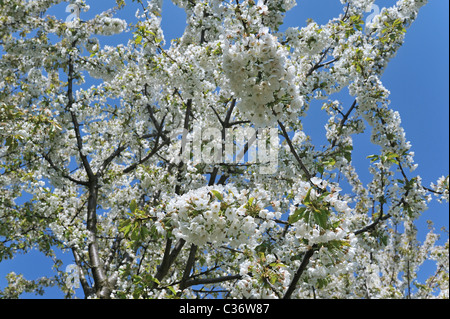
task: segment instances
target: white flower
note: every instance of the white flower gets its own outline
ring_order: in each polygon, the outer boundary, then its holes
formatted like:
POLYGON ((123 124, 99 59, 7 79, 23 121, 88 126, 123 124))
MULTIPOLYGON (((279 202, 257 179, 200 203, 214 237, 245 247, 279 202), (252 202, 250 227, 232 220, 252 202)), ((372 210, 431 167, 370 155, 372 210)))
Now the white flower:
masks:
POLYGON ((249 260, 247 260, 243 262, 240 265, 240 275, 243 276, 247 274, 249 270, 248 268, 251 266, 251 261, 249 260))
POLYGON ((325 189, 328 183, 326 180, 323 180, 317 177, 312 177, 311 180, 312 183, 322 189, 325 189))
POLYGON ((212 206, 210 207, 212 212, 217 213, 220 211, 220 202, 216 202, 218 201, 214 202, 210 205, 212 206))
MULTIPOLYGON (((267 15, 268 11, 268 7, 264 4, 264 0, 258 0, 257 6, 258 10, 258 13, 262 15, 267 15)), ((261 34, 261 31, 260 32, 261 34)))

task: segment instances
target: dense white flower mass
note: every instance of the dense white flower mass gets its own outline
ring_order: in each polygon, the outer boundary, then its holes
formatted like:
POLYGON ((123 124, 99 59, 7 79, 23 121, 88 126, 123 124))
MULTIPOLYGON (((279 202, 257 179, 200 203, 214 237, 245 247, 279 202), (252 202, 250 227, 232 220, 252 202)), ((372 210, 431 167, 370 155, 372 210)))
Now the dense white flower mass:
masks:
POLYGON ((127 25, 126 21, 122 20, 123 19, 111 18, 106 16, 102 16, 104 17, 101 17, 98 23, 99 23, 99 34, 107 36, 117 34, 122 32, 126 29, 127 25))
POLYGON ((0 7, 0 261, 36 248, 55 261, 56 276, 32 281, 14 273, 7 275, 8 286, 0 293, 0 297, 11 298, 55 284, 69 297, 82 293, 89 298, 448 298, 448 238, 444 244, 432 227, 421 242, 415 225, 432 200, 449 203, 449 177, 438 175, 428 188, 416 171, 415 155, 402 127, 401 114, 390 105, 390 91, 382 82, 382 74, 405 40, 405 33, 416 18, 425 0, 400 0, 365 22, 365 15, 372 7, 374 0, 342 0, 342 14, 322 25, 309 19, 306 25, 279 30, 287 11, 298 4, 293 0, 172 0, 186 12, 186 29, 179 39, 168 39, 161 25, 165 18, 161 1, 115 1, 117 7, 85 20, 82 13, 90 9, 86 1, 79 0, 69 3, 80 9, 81 17, 66 21, 43 14, 61 0, 4 0, 0 7), (325 143, 315 141, 304 128, 306 121, 316 121, 307 114, 315 99, 322 101, 325 143), (365 158, 369 167, 362 172, 353 160, 358 151, 353 139, 357 133, 376 147, 376 153, 365 158), (73 255, 71 266, 65 272, 56 252, 62 249, 73 255), (436 264, 435 272, 424 279, 418 274, 424 262, 436 264), (125 7, 131 7, 133 15, 129 22, 115 16, 125 7), (332 94, 348 92, 354 102, 349 106, 332 94), (114 46, 109 37, 120 34, 128 41, 114 46), (263 165, 275 158, 271 170, 263 165))
POLYGON ((274 123, 288 105, 295 111, 300 109, 303 104, 303 100, 299 93, 295 79, 295 66, 288 66, 286 49, 279 43, 276 37, 270 34, 268 28, 262 28, 255 36, 254 34, 235 43, 226 43, 224 49, 224 55, 223 68, 228 79, 231 90, 240 100, 239 109, 257 126, 268 126, 274 123))

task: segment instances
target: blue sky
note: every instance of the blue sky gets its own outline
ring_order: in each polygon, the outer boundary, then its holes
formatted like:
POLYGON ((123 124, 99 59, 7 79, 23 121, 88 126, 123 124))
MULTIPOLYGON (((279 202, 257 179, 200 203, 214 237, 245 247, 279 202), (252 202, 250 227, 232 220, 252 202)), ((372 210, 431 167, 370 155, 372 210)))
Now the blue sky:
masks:
MULTIPOLYGON (((448 173, 449 165, 449 17, 449 0, 432 0, 422 9, 417 19, 407 32, 405 43, 388 67, 382 78, 385 87, 391 91, 391 107, 400 113, 407 138, 412 144, 416 162, 419 166, 415 173, 421 176, 425 187, 448 173)), ((292 26, 304 26, 309 17, 322 25, 330 19, 339 15, 342 11, 342 5, 339 0, 298 0, 298 6, 288 12, 283 29, 292 26)), ((35 279, 41 276, 54 274, 50 271, 53 263, 35 250, 26 255, 19 255, 13 260, 0 262, 0 289, 4 288, 6 282, 4 276, 10 272, 23 273, 26 279, 35 279)), ((182 35, 185 25, 185 15, 183 10, 176 7, 169 1, 164 0, 162 24, 167 43, 172 39, 182 35)), ((378 152, 370 143, 367 134, 354 137, 355 153, 353 160, 364 183, 368 183, 370 179, 367 156, 378 152)), ((427 231, 426 219, 433 220, 437 230, 444 226, 448 229, 449 221, 449 204, 437 204, 434 200, 419 221, 420 239, 423 239, 427 231)), ((321 104, 313 103, 308 114, 315 121, 305 121, 305 131, 312 137, 315 144, 325 143, 325 130, 323 126, 327 119, 326 114, 320 110, 321 104)), ((88 13, 81 12, 81 18, 88 19, 105 10, 114 6, 115 0, 105 0, 99 1, 85 0, 91 7, 88 13)), ((102 44, 114 45, 125 41, 133 35, 128 33, 114 38, 101 37, 102 44)), ((134 19, 136 4, 126 0, 132 9, 124 9, 117 16, 128 20, 134 19)), ((68 3, 63 3, 48 12, 65 21, 68 14, 64 11, 68 3)), ((46 298, 59 298, 63 295, 55 289, 47 289, 46 298)), ((390 6, 396 2, 392 0, 378 0, 374 3, 381 7, 390 6)), ((73 263, 71 254, 66 254, 63 259, 67 265, 73 263)), ((350 106, 353 101, 351 97, 343 97, 343 104, 350 106)), ((34 295, 26 294, 25 298, 34 298, 34 295)))

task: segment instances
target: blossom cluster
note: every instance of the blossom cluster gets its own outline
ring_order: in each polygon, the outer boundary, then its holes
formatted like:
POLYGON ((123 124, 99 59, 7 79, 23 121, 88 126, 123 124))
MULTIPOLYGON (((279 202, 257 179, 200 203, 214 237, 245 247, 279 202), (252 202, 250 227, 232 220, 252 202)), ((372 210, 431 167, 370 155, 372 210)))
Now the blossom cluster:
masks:
POLYGON ((232 247, 238 247, 243 244, 251 246, 255 245, 260 234, 268 227, 274 227, 273 218, 281 214, 270 212, 264 208, 265 197, 263 192, 254 192, 250 193, 246 190, 238 190, 230 184, 224 187, 214 186, 203 187, 189 192, 170 201, 166 209, 167 213, 161 217, 169 217, 172 231, 174 235, 198 246, 202 246, 208 243, 216 247, 223 245, 228 245, 232 247), (256 221, 259 219, 265 220, 262 224, 256 221))
POLYGON ((297 26, 296 28, 291 27, 286 30, 285 36, 290 42, 295 49, 293 53, 294 56, 309 57, 313 56, 321 52, 329 46, 332 41, 332 29, 324 26, 321 26, 314 22, 312 22, 299 30, 297 26))
POLYGON ((231 89, 240 99, 239 110, 257 126, 269 125, 275 122, 279 116, 288 105, 293 111, 298 110, 303 106, 303 100, 295 83, 295 68, 287 66, 287 53, 285 49, 278 41, 276 37, 269 33, 268 28, 262 28, 257 35, 252 34, 234 43, 225 44, 223 62, 223 68, 231 89))
MULTIPOLYGON (((352 209, 348 205, 348 199, 344 200, 339 194, 342 189, 339 186, 331 184, 329 186, 327 181, 316 177, 312 177, 311 182, 299 182, 296 194, 293 201, 294 205, 290 206, 290 215, 292 217, 301 206, 306 207, 306 211, 311 210, 312 207, 316 209, 321 206, 330 213, 331 215, 328 220, 329 224, 335 224, 331 227, 324 223, 317 223, 314 218, 309 217, 300 219, 294 223, 295 231, 295 236, 299 239, 306 239, 309 244, 324 243, 335 241, 347 240, 350 235, 352 209), (341 220, 339 216, 345 216, 347 220, 341 220), (331 214, 331 208, 336 212, 331 214), (309 204, 317 201, 313 206, 309 204)), ((325 214, 325 211, 316 210, 310 214, 325 214)))
POLYGON ((127 25, 126 21, 118 18, 112 18, 108 16, 104 15, 97 17, 99 18, 95 21, 93 22, 97 25, 95 25, 96 33, 101 35, 108 36, 121 33, 127 28, 127 25))
MULTIPOLYGON (((415 297, 448 297, 448 242, 440 246, 437 235, 431 230, 421 244, 414 224, 433 196, 439 201, 448 201, 448 177, 442 177, 429 188, 422 186, 422 177, 409 174, 417 168, 398 113, 389 107, 389 92, 380 79, 386 66, 403 42, 405 32, 425 0, 400 0, 392 8, 384 9, 363 29, 363 16, 375 1, 371 0, 341 0, 343 14, 323 25, 310 21, 303 27, 278 30, 287 10, 295 6, 295 0, 195 0, 172 0, 186 11, 186 31, 167 47, 162 27, 162 1, 139 1, 128 42, 114 46, 103 43, 103 37, 127 31, 127 22, 114 17, 114 9, 100 14, 90 20, 76 19, 69 23, 39 14, 61 0, 6 0, 0 8, 0 216, 0 261, 36 246, 48 256, 55 257, 55 247, 71 250, 86 297, 157 298, 221 296, 235 298, 403 298, 409 287, 417 282, 415 297), (328 119, 323 133, 330 145, 318 148, 313 137, 308 135, 308 103, 314 99, 327 99, 347 86, 354 102, 350 108, 337 100, 323 103, 328 119), (366 132, 369 140, 381 150, 367 159, 372 180, 361 179, 353 162, 353 135, 366 132), (422 286, 415 275, 426 260, 435 261, 436 271, 422 286), (270 158, 277 156, 276 169, 261 174, 263 150, 270 150, 270 158), (276 123, 283 133, 281 148, 272 145, 280 130, 255 130, 276 123), (228 161, 222 157, 231 149, 242 154, 242 161, 228 161), (203 160, 189 160, 199 150, 203 160), (175 133, 182 128, 184 140, 175 133), (252 159, 257 147, 258 161, 252 159)), ((11 272, 8 287, 1 296, 13 296, 51 282, 31 282, 11 272)), ((75 283, 68 274, 60 271, 55 279, 71 292, 75 283)), ((83 0, 71 2, 88 10, 83 0)))
POLYGON ((431 186, 435 193, 438 197, 438 201, 440 202, 444 201, 449 202, 449 176, 441 176, 436 183, 437 184, 432 183, 431 186))

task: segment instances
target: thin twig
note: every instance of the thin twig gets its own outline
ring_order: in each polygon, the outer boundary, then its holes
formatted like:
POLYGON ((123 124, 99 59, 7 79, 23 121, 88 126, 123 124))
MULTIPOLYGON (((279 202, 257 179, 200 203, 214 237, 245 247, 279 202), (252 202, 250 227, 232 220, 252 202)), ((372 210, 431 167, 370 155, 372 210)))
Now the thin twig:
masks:
POLYGON ((308 169, 306 167, 296 151, 288 134, 282 122, 280 121, 278 121, 278 123, 282 131, 283 135, 286 140, 286 141, 288 144, 292 154, 293 154, 297 161, 300 165, 301 168, 308 180, 309 180, 313 177, 310 173, 308 169))

